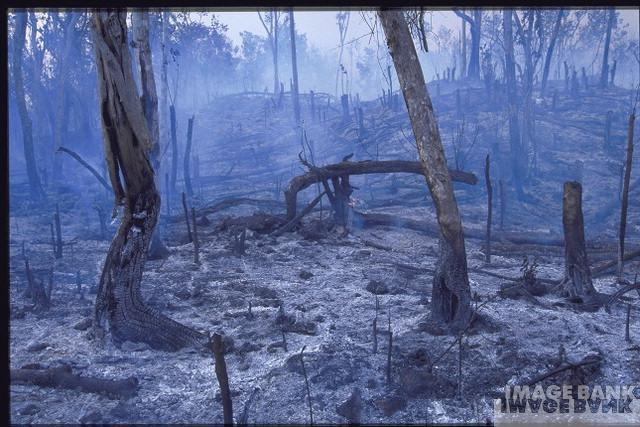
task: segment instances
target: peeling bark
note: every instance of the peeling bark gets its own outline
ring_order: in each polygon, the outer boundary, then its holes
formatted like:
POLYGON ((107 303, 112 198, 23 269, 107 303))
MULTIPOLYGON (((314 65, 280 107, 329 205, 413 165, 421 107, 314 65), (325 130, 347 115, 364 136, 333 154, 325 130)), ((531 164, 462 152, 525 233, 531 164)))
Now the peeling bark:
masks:
POLYGON ((160 209, 160 198, 156 190, 153 169, 148 159, 146 149, 151 143, 151 138, 140 101, 137 96, 133 75, 131 59, 127 45, 126 12, 122 11, 95 12, 92 18, 92 34, 96 60, 100 101, 105 144, 105 153, 113 186, 118 191, 116 201, 124 205, 124 213, 119 229, 113 239, 106 257, 97 292, 94 316, 94 333, 99 338, 103 338, 108 329, 114 342, 119 344, 125 341, 144 342, 157 349, 174 350, 187 346, 203 346, 208 341, 204 335, 168 318, 145 304, 142 298, 140 286, 148 249, 160 209), (124 187, 120 181, 119 169, 124 180, 124 187))
POLYGON ((415 47, 402 11, 398 10, 383 10, 379 14, 390 52, 393 59, 409 114, 423 170, 436 210, 440 231, 438 264, 433 278, 432 315, 434 320, 451 324, 455 327, 465 327, 471 315, 470 295, 465 246, 462 225, 453 189, 451 176, 448 170, 437 123, 415 47))

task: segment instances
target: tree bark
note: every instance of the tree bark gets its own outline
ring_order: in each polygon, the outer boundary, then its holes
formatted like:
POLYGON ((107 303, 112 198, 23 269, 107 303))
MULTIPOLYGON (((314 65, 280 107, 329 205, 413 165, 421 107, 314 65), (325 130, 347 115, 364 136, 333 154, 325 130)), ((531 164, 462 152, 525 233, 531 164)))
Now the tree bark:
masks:
POLYGON ((13 81, 18 110, 22 127, 24 155, 25 159, 31 197, 35 200, 40 200, 45 197, 38 173, 34 152, 33 139, 32 122, 27 109, 25 95, 25 88, 22 70, 22 59, 26 34, 26 12, 16 12, 16 26, 13 47, 13 81))
POLYGON ((523 183, 524 169, 522 165, 523 159, 523 154, 521 148, 521 140, 518 116, 518 111, 517 90, 515 72, 515 62, 513 44, 512 9, 504 9, 503 14, 504 44, 505 54, 505 70, 507 86, 508 109, 511 161, 513 180, 519 200, 524 196, 523 183))
POLYGON ((172 103, 169 108, 170 108, 170 120, 171 138, 172 152, 171 175, 170 188, 172 193, 175 194, 176 190, 177 173, 178 163, 178 156, 177 133, 176 114, 175 107, 172 103))
POLYGON ((296 126, 300 126, 300 114, 299 91, 298 69, 297 66, 297 56, 295 40, 295 26, 293 8, 289 10, 290 37, 291 39, 291 59, 292 63, 293 83, 293 92, 292 94, 294 111, 294 115, 296 126))
POLYGON ((435 205, 440 232, 439 246, 440 250, 438 263, 433 280, 432 305, 433 320, 452 324, 456 328, 465 327, 471 315, 470 294, 463 230, 450 174, 447 168, 445 155, 433 109, 415 47, 402 11, 396 10, 382 10, 379 15, 402 89, 416 141, 418 152, 426 180, 435 205))
POLYGON ((572 298, 587 298, 595 294, 595 289, 593 286, 591 273, 585 245, 584 226, 582 207, 582 185, 578 182, 573 181, 564 183, 563 206, 563 222, 565 245, 565 271, 564 290, 567 295, 572 298))
POLYGON ((618 259, 618 280, 621 281, 624 279, 624 246, 626 231, 627 216, 629 191, 631 174, 633 154, 634 145, 633 145, 635 118, 635 111, 633 111, 629 118, 627 148, 624 180, 622 193, 619 236, 618 259))
POLYGON ((92 33, 98 79, 100 108, 103 130, 105 155, 111 180, 116 194, 116 204, 125 205, 121 223, 107 253, 96 297, 94 317, 94 331, 97 338, 104 338, 107 325, 116 346, 125 341, 144 342, 157 349, 174 350, 187 346, 201 347, 208 341, 204 335, 164 316, 143 302, 140 286, 148 249, 159 212, 160 200, 155 185, 153 168, 148 159, 146 149, 151 143, 151 137, 136 90, 127 40, 126 11, 101 11, 92 14, 92 33), (120 170, 124 181, 124 187, 121 181, 120 170))
POLYGON ((605 39, 604 48, 603 59, 601 71, 600 82, 600 88, 604 88, 607 86, 609 74, 609 66, 608 62, 609 58, 609 53, 611 36, 613 25, 616 19, 616 15, 615 8, 609 9, 609 14, 605 39))
MULTIPOLYGON (((315 167, 310 171, 302 175, 297 176, 292 179, 285 190, 285 199, 287 211, 287 219, 290 220, 294 218, 296 214, 297 204, 297 194, 301 191, 316 183, 329 179, 343 176, 382 173, 405 173, 424 174, 423 163, 416 161, 393 160, 389 161, 369 161, 351 162, 345 161, 337 164, 329 165, 322 167, 315 167)), ((468 172, 453 170, 449 169, 448 173, 453 181, 461 182, 473 185, 477 183, 477 179, 475 175, 468 172)))
POLYGON ((558 37, 560 27, 564 13, 564 9, 561 8, 558 13, 547 51, 544 64, 542 81, 541 86, 541 96, 544 96, 545 91, 549 74, 550 67, 553 53, 558 37))

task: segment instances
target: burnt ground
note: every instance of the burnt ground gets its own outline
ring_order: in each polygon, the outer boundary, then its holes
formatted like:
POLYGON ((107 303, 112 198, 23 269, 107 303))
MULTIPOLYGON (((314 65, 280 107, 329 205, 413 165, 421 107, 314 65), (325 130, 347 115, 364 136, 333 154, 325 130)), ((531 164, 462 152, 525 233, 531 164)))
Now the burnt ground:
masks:
MULTIPOLYGON (((501 395, 504 384, 525 381, 556 366, 561 345, 571 361, 596 352, 604 358, 599 370, 585 373, 587 383, 628 384, 640 381, 637 310, 632 312, 631 343, 624 342, 625 305, 615 304, 611 311, 583 312, 552 292, 531 300, 495 297, 504 281, 477 269, 518 278, 523 255, 537 258, 539 278, 555 279, 563 276, 562 247, 496 244, 491 265, 485 264, 481 240, 466 239, 472 293, 477 293, 479 320, 462 342, 462 398, 458 398, 458 347, 444 353, 456 338, 434 329, 429 324, 432 269, 437 259, 437 237, 400 227, 353 228, 345 238, 336 231, 313 232, 320 218, 328 219, 327 206, 304 219, 302 229, 275 238, 257 231, 248 230, 246 256, 233 255, 233 220, 261 210, 279 216, 283 210, 245 205, 209 214, 200 225, 201 265, 195 265, 178 198, 174 194, 171 221, 163 214, 160 225, 171 254, 167 259, 148 261, 142 287, 148 303, 175 319, 204 331, 220 331, 234 340, 226 356, 236 419, 246 410, 249 422, 307 423, 310 419, 299 353, 305 345, 304 360, 310 386, 314 423, 339 423, 360 407, 362 422, 482 422, 493 417, 492 399, 501 395), (275 322, 281 306, 295 321, 295 331, 286 332, 286 351, 280 326, 275 322), (386 380, 389 317, 393 334, 391 385, 386 380), (378 353, 373 352, 372 322, 376 315, 375 291, 378 295, 378 353), (343 405, 357 388, 362 399, 343 405)), ((61 187, 45 206, 32 206, 23 195, 24 187, 11 181, 11 310, 10 339, 11 369, 38 362, 44 366, 72 365, 74 373, 103 378, 138 377, 139 393, 130 399, 111 399, 104 395, 15 384, 11 386, 11 418, 15 423, 97 422, 120 423, 210 423, 222 421, 222 408, 211 356, 188 350, 172 353, 154 351, 141 344, 125 343, 121 349, 91 341, 86 319, 91 316, 95 289, 109 241, 100 237, 96 214, 90 206, 96 201, 110 211, 109 202, 92 177, 79 170, 74 188, 61 187), (25 286, 23 247, 37 278, 45 281, 50 267, 54 268, 54 284, 51 310, 35 314, 21 293, 25 286), (63 238, 76 244, 65 246, 63 259, 53 259, 49 229, 55 201, 61 205, 63 238), (76 293, 78 271, 83 297, 76 293)), ((561 182, 582 175, 587 240, 602 242, 589 253, 593 264, 615 257, 617 204, 602 220, 595 215, 616 196, 620 184, 617 166, 623 157, 629 91, 616 89, 575 99, 560 95, 554 113, 541 102, 538 114, 539 173, 531 177, 529 202, 508 201, 503 229, 545 236, 561 233, 561 182), (615 110, 613 150, 602 146, 606 110, 615 110), (582 160, 582 173, 572 166, 582 160)), ((197 114, 193 140, 201 160, 197 196, 192 202, 198 209, 232 197, 282 200, 281 191, 290 177, 303 171, 297 159, 301 140, 289 123, 290 109, 273 111, 261 94, 223 99, 197 114)), ((364 104, 366 134, 359 136, 355 125, 341 125, 339 112, 327 109, 327 121, 305 125, 316 164, 335 162, 354 151, 354 160, 413 158, 407 112, 384 110, 378 101, 364 104)), ((478 120, 481 130, 462 167, 477 174, 478 185, 455 184, 465 225, 481 229, 485 221, 486 207, 482 166, 487 151, 508 158, 505 116, 484 103, 483 88, 462 89, 468 120, 478 120)), ((417 219, 436 218, 422 177, 397 174, 353 178, 355 209, 417 219)), ((442 85, 440 96, 433 96, 445 147, 454 164, 451 136, 456 123, 454 87, 442 85)), ((630 251, 640 244, 640 211, 632 189, 627 242, 630 251)), ((595 279, 596 289, 609 295, 619 288, 611 274, 595 279)), ((627 278, 632 281, 640 261, 627 262, 627 278)), ((629 293, 627 302, 638 307, 638 295, 629 293)), ((314 197, 316 189, 312 186, 300 201, 314 197)), ((498 227, 499 209, 496 201, 493 224, 498 227)), ((566 373, 551 380, 568 381, 566 373)), ((117 220, 107 230, 114 233, 117 220)), ((77 167, 69 160, 67 170, 77 167)))

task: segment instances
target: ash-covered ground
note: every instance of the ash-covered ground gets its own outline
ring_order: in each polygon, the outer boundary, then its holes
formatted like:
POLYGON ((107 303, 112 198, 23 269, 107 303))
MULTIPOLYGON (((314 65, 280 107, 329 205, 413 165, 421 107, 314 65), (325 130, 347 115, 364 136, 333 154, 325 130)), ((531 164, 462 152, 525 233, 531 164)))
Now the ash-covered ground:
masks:
MULTIPOLYGON (((179 195, 172 194, 170 216, 163 207, 159 226, 170 252, 168 258, 147 261, 142 287, 146 302, 174 319, 202 331, 218 331, 229 337, 226 357, 236 420, 243 416, 250 423, 308 423, 310 419, 300 351, 309 383, 314 423, 340 423, 358 418, 368 423, 481 422, 493 419, 493 403, 507 383, 522 383, 557 366, 565 360, 578 361, 592 353, 604 358, 597 370, 583 372, 587 383, 631 384, 640 382, 638 311, 632 309, 631 344, 624 340, 626 304, 615 303, 610 311, 585 312, 552 291, 534 299, 499 296, 501 286, 511 281, 490 274, 518 279, 524 255, 538 263, 536 277, 557 280, 565 274, 562 246, 522 245, 495 242, 491 264, 485 263, 483 241, 466 238, 470 283, 479 316, 458 347, 455 336, 433 327, 429 321, 432 273, 437 260, 438 236, 399 226, 360 227, 353 222, 348 236, 320 225, 329 221, 328 202, 304 218, 298 230, 274 238, 259 226, 248 226, 245 256, 235 256, 233 246, 242 219, 258 211, 280 217, 284 209, 246 204, 197 216, 201 265, 194 264, 192 243, 188 243, 179 195), (277 320, 282 313, 296 320, 284 334, 277 320), (393 335, 389 382, 387 378, 389 325, 393 335), (374 349, 373 320, 377 317, 377 353, 374 349), (462 380, 457 373, 461 355, 462 380)), ((221 423, 223 410, 211 355, 188 350, 170 354, 129 342, 119 348, 90 339, 90 325, 96 288, 116 220, 102 238, 93 203, 100 203, 110 213, 109 198, 88 173, 69 161, 67 169, 77 168, 77 182, 51 196, 46 206, 31 207, 18 184, 12 186, 10 267, 11 279, 10 367, 14 369, 38 363, 43 367, 70 365, 75 374, 114 379, 135 376, 140 381, 137 396, 124 400, 73 390, 11 384, 11 420, 16 423, 221 423), (22 293, 26 285, 24 257, 28 257, 36 279, 46 282, 52 267, 54 281, 51 309, 34 313, 22 293), (62 259, 53 258, 49 224, 58 202, 65 245, 62 259)), ((623 158, 625 96, 613 93, 573 100, 560 97, 558 111, 551 113, 548 105, 538 107, 539 168, 528 189, 531 198, 525 204, 509 196, 502 229, 545 236, 562 235, 562 181, 582 176, 588 254, 593 265, 615 258, 616 205, 597 222, 619 185, 619 171, 606 162, 623 158), (614 141, 618 155, 607 154, 600 141, 604 118, 602 96, 618 101, 614 141), (579 173, 569 167, 580 161, 579 173)), ((190 202, 200 213, 221 200, 240 197, 282 201, 281 193, 290 178, 304 171, 296 157, 303 147, 289 123, 290 110, 272 111, 261 96, 238 96, 232 102, 224 99, 197 114, 193 141, 201 160, 197 196, 190 202)), ((373 102, 365 105, 367 136, 358 136, 352 125, 341 125, 338 111, 327 109, 328 121, 307 120, 307 135, 318 165, 333 163, 354 151, 354 160, 416 158, 406 111, 392 112, 373 102)), ((353 177, 355 210, 434 222, 435 215, 423 177, 404 174, 353 177)), ((487 219, 482 165, 487 152, 509 154, 507 144, 496 144, 504 130, 503 115, 483 109, 482 88, 467 88, 470 108, 482 128, 462 167, 480 178, 476 185, 455 184, 464 226, 482 230, 487 219)), ((454 88, 442 88, 442 96, 433 96, 447 154, 454 150, 447 132, 461 123, 455 116, 454 88)), ((638 207, 632 195, 627 241, 628 251, 637 249, 639 232, 638 207)), ((594 280, 597 291, 611 294, 620 288, 611 273, 594 280)), ((626 264, 627 278, 632 281, 640 263, 637 259, 626 264)), ((300 204, 316 195, 315 185, 300 196, 300 204)), ((625 302, 638 307, 638 293, 627 293, 625 302)), ((499 230, 500 210, 495 196, 494 227, 499 230)), ((567 371, 548 380, 558 383, 569 380, 567 371)))

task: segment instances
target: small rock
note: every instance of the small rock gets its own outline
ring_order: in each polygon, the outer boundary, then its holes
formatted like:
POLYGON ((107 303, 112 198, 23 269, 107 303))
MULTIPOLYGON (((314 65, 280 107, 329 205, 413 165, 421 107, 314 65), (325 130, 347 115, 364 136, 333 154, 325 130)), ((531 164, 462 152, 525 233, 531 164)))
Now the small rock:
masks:
POLYGON ((346 401, 341 404, 337 406, 336 411, 338 414, 344 417, 351 423, 356 424, 360 423, 360 419, 362 410, 362 400, 361 393, 359 388, 355 388, 352 393, 350 397, 346 401))
POLYGON ((371 279, 366 287, 366 290, 374 294, 380 295, 385 294, 389 292, 387 285, 383 282, 379 280, 376 280, 372 279, 372 281, 371 279))
POLYGON ((84 331, 88 329, 92 326, 92 318, 88 317, 90 318, 85 318, 74 325, 73 327, 75 330, 84 331))
POLYGON ((29 344, 27 348, 27 351, 32 352, 38 352, 43 350, 50 346, 49 345, 49 344, 45 342, 34 342, 30 344, 29 344))
POLYGON ((375 399, 374 402, 375 406, 383 412, 385 416, 391 416, 400 410, 406 408, 407 402, 404 398, 398 395, 391 395, 393 396, 382 397, 375 399))
POLYGON ((299 274, 299 277, 305 280, 309 279, 314 276, 313 273, 309 272, 305 270, 301 270, 299 274))
POLYGON ((33 403, 28 403, 17 410, 18 414, 23 415, 33 415, 40 411, 41 409, 39 406, 33 403))

